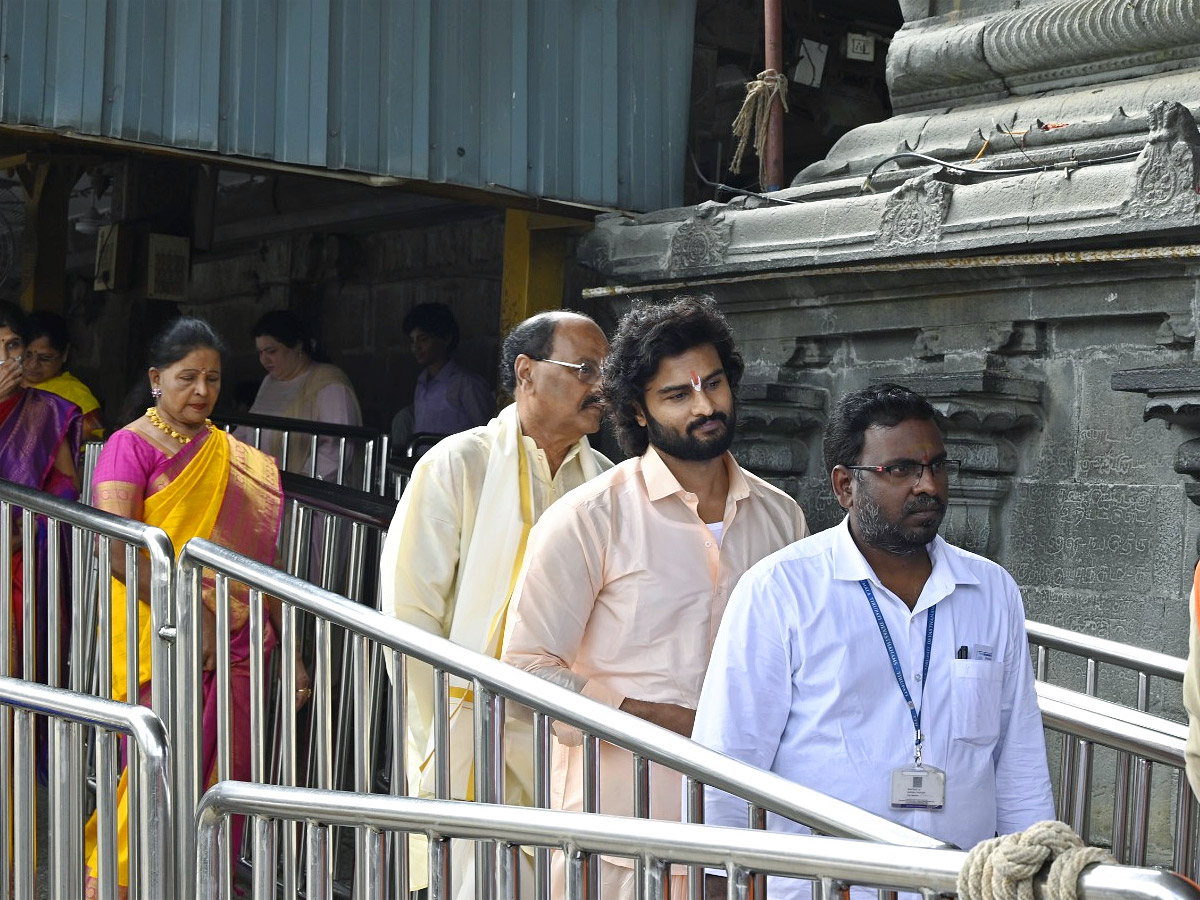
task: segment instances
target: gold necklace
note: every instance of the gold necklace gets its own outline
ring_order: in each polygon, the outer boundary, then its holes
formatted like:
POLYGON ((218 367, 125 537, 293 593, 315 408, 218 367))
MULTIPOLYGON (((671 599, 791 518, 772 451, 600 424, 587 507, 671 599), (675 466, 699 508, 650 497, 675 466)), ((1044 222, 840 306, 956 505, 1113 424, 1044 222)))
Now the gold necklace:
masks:
MULTIPOLYGON (((181 444, 186 444, 193 438, 175 430, 160 418, 156 406, 152 406, 146 409, 146 415, 152 425, 166 434, 181 444)), ((212 429, 214 426, 210 419, 206 419, 204 425, 205 429, 212 429)))

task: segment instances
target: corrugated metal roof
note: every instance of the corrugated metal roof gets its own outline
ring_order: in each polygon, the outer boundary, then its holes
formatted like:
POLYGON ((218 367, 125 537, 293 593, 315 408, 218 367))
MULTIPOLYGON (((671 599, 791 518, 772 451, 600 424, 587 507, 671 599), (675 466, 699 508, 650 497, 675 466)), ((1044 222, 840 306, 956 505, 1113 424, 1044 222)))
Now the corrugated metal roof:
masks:
POLYGON ((643 211, 681 204, 687 130, 695 0, 0 0, 0 122, 62 129, 92 135, 306 165, 478 187, 499 187, 567 202, 643 211))

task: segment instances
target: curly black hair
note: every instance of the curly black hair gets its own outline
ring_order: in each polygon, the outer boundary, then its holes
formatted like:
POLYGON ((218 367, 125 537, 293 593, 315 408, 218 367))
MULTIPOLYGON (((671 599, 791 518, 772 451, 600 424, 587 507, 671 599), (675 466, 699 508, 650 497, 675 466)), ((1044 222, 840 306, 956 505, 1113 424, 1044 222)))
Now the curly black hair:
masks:
POLYGON ((831 411, 824 435, 823 454, 826 471, 832 471, 837 465, 854 465, 859 463, 865 440, 865 431, 872 426, 892 427, 911 419, 932 421, 941 428, 940 417, 935 408, 921 395, 903 386, 892 383, 879 383, 845 395, 839 399, 831 411))
POLYGON ((621 449, 630 457, 644 454, 649 442, 646 427, 638 423, 636 415, 643 407, 646 384, 655 376, 663 359, 679 355, 693 348, 710 344, 716 349, 731 389, 735 394, 745 369, 743 359, 736 349, 731 328, 712 297, 707 295, 681 295, 664 304, 645 302, 636 304, 619 322, 604 369, 602 389, 615 424, 621 449))

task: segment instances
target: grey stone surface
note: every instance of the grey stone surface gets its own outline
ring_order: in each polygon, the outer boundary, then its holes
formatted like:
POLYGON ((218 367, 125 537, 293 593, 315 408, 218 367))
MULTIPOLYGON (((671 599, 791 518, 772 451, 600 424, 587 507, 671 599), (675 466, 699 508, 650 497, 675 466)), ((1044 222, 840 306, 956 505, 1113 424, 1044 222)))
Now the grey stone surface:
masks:
POLYGON ((1127 0, 1067 0, 1063 2, 955 4, 954 13, 930 23, 934 8, 904 7, 906 25, 896 35, 888 57, 888 80, 894 106, 899 111, 985 101, 1010 94, 1031 93, 1061 86, 1094 84, 1131 76, 1189 67, 1200 52, 1200 4, 1192 0, 1157 0, 1151 3, 1132 3, 1127 0))

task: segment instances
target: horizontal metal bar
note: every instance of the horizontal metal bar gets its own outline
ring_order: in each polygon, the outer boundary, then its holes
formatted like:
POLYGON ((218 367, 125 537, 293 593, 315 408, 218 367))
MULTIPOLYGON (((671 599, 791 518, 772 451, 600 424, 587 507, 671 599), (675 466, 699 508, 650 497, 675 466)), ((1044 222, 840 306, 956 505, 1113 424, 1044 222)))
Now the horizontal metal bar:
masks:
MULTIPOLYGON (((222 817, 235 813, 279 819, 422 832, 432 837, 473 839, 484 836, 509 843, 552 847, 629 857, 651 863, 659 860, 721 868, 731 865, 750 871, 797 877, 833 877, 850 884, 953 894, 966 855, 964 851, 874 844, 867 853, 861 841, 537 809, 222 782, 210 790, 202 800, 197 814, 198 888, 216 857, 216 838, 222 817)), ((1200 889, 1179 876, 1162 870, 1098 864, 1086 870, 1079 881, 1083 900, 1131 900, 1138 897, 1200 900, 1200 889)))
POLYGON ((200 566, 218 570, 254 589, 279 598, 298 608, 460 678, 478 681, 482 687, 579 729, 774 812, 829 834, 886 841, 916 847, 945 846, 942 842, 796 783, 718 753, 667 730, 428 633, 197 537, 186 544, 179 556, 180 579, 187 579, 186 571, 200 566))
POLYGON ((350 521, 385 530, 390 526, 397 504, 397 500, 345 486, 284 471, 280 473, 283 491, 288 500, 293 500, 303 505, 350 521))
POLYGON ((1075 738, 1091 741, 1147 759, 1183 768, 1187 727, 1052 685, 1040 682, 1036 686, 1044 727, 1063 732, 1075 738), (1157 727, 1146 727, 1151 722, 1157 727))
POLYGON ((383 436, 380 431, 366 427, 337 424, 300 419, 244 413, 222 413, 213 417, 213 422, 221 427, 234 426, 269 429, 325 437, 341 437, 366 441, 377 441, 383 436))
MULTIPOLYGON (((72 525, 76 525, 149 550, 161 542, 157 535, 165 536, 161 529, 71 501, 65 500, 0 478, 0 499, 11 501, 15 505, 72 525)), ((166 546, 170 547, 169 539, 166 546)))
POLYGON ((1187 660, 1169 655, 1037 622, 1026 621, 1027 637, 1031 643, 1094 659, 1098 661, 1172 680, 1182 682, 1187 660))

